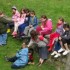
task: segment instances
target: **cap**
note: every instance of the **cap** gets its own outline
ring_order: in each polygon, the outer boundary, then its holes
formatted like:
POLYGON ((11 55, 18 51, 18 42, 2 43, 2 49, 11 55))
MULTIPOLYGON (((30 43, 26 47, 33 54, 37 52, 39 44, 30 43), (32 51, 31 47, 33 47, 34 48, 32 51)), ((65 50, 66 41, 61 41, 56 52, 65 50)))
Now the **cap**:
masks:
POLYGON ((11 8, 16 10, 17 9, 16 6, 14 6, 11 8))

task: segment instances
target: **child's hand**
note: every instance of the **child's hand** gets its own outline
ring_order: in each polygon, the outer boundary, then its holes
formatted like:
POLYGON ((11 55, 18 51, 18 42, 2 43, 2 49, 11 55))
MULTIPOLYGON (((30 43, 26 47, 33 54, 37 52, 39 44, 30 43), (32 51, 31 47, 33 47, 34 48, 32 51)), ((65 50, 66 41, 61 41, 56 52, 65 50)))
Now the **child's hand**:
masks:
POLYGON ((34 25, 29 25, 30 28, 34 27, 32 26, 34 25))
POLYGON ((60 40, 63 38, 59 37, 59 41, 60 40))
POLYGON ((44 39, 45 38, 41 35, 40 34, 39 38, 42 42, 44 39))
POLYGON ((43 26, 40 27, 43 28, 43 26))

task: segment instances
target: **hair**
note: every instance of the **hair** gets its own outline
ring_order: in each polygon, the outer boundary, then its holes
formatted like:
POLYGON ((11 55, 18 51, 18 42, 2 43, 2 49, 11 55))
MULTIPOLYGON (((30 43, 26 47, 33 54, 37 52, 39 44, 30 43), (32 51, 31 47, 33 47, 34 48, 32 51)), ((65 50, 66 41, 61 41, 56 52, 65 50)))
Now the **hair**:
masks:
POLYGON ((34 54, 34 50, 31 48, 29 48, 29 52, 27 53, 31 53, 32 56, 34 54))
POLYGON ((25 9, 22 8, 20 11, 21 15, 22 13, 23 10, 25 14, 26 13, 25 9))
POLYGON ((31 37, 35 40, 37 39, 38 33, 34 30, 33 29, 30 33, 31 37))
POLYGON ((59 17, 59 20, 63 22, 64 22, 64 18, 63 17, 59 17))
POLYGON ((34 14, 35 16, 35 11, 33 10, 29 12, 31 13, 29 14, 34 14))
POLYGON ((69 24, 65 24, 64 23, 63 28, 70 28, 70 25, 69 24))
POLYGON ((30 10, 26 8, 25 10, 27 14, 28 12, 29 14, 30 10))
POLYGON ((41 18, 48 19, 46 15, 42 15, 41 18))
POLYGON ((4 12, 0 11, 0 15, 4 14, 2 13, 4 12))

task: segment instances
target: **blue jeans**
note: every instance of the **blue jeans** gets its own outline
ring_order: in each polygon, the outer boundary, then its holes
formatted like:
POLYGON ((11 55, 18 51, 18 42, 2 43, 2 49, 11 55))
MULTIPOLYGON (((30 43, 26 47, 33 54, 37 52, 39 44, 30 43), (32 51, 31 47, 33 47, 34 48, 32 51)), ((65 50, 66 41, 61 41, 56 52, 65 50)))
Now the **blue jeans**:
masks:
POLYGON ((56 44, 54 45, 55 47, 54 46, 54 51, 58 51, 61 47, 59 42, 58 41, 54 43, 56 44))
POLYGON ((4 34, 0 34, 0 45, 5 45, 6 43, 7 38, 7 34, 5 32, 4 34))

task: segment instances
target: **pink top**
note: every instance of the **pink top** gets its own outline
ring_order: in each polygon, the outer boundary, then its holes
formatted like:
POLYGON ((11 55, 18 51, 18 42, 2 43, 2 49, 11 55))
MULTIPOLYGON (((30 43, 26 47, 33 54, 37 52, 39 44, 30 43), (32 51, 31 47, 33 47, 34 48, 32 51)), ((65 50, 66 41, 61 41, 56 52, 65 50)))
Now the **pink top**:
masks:
POLYGON ((25 20, 26 16, 26 14, 22 14, 22 16, 17 19, 19 24, 23 24, 25 20))
POLYGON ((15 23, 20 16, 20 14, 17 10, 16 12, 12 17, 12 19, 15 23))
POLYGON ((52 20, 50 19, 48 19, 46 23, 47 24, 42 23, 43 29, 44 31, 51 30, 52 30, 52 20))

